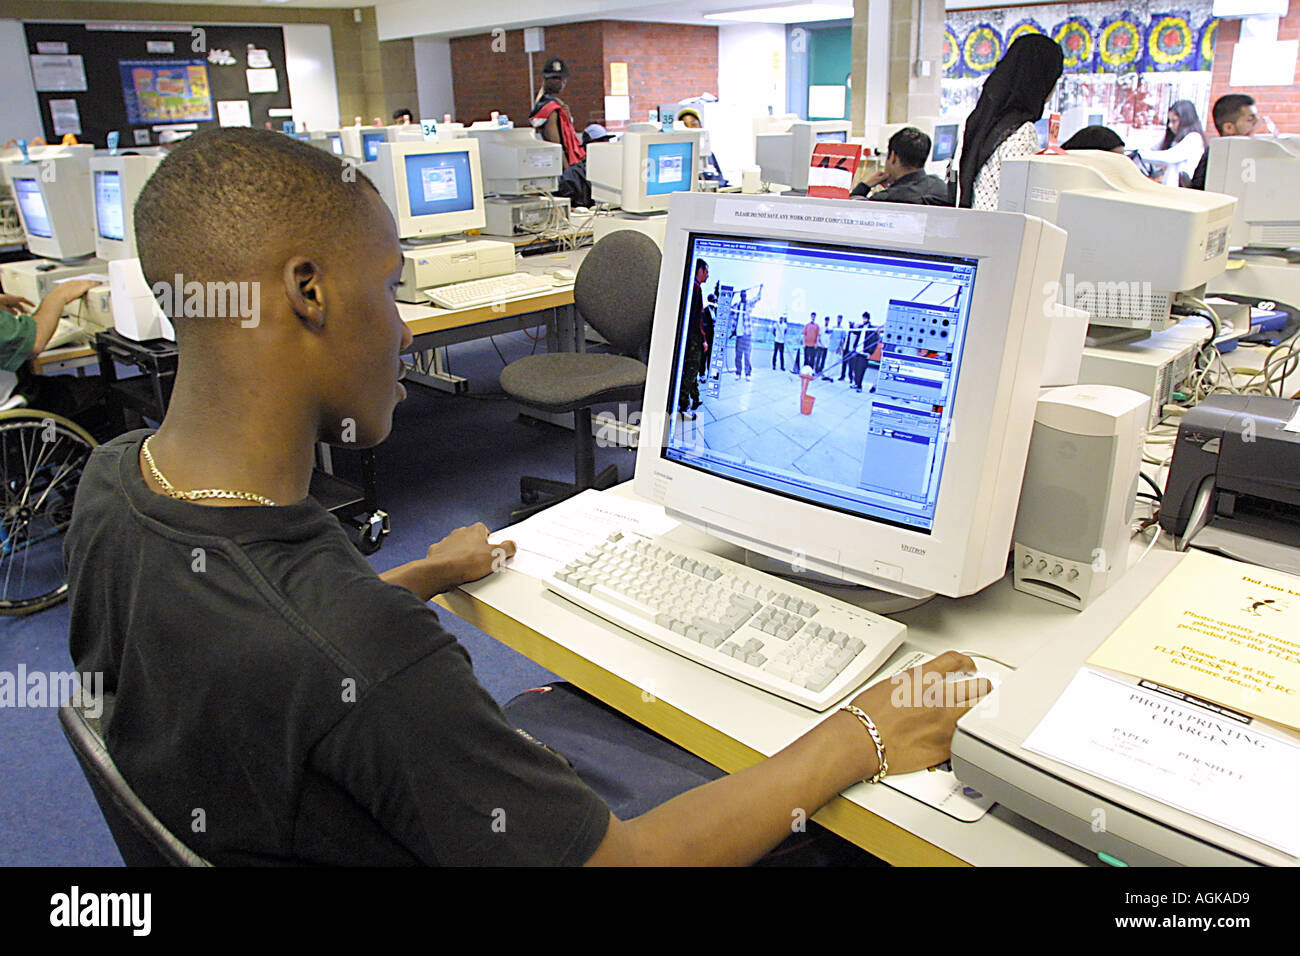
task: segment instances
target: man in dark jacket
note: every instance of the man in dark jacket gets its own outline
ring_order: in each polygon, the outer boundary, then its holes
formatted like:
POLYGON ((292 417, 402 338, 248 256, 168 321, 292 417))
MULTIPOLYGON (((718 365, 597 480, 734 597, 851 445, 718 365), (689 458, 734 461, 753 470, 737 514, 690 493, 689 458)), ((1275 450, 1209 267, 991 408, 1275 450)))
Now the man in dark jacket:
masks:
POLYGON ((897 132, 889 139, 885 168, 854 188, 850 196, 878 201, 934 205, 950 205, 947 185, 938 177, 926 174, 924 168, 931 151, 931 138, 919 129, 908 127, 897 132))

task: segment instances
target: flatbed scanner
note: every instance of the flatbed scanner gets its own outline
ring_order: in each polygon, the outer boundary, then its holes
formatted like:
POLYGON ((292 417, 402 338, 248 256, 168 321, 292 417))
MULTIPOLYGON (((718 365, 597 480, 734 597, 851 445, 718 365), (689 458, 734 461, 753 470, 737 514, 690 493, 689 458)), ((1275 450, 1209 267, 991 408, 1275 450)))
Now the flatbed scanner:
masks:
POLYGON ((1180 423, 1160 511, 1160 526, 1175 536, 1178 550, 1194 547, 1293 574, 1300 574, 1300 400, 1263 396, 1215 395, 1187 412, 1180 423))
MULTIPOLYGON (((1084 611, 1055 625, 1049 641, 958 722, 952 745, 952 769, 959 780, 1005 807, 1079 846, 1131 866, 1170 865, 1205 866, 1298 865, 1299 860, 1269 846, 1137 792, 1026 749, 1022 746, 1088 658, 1187 555, 1159 550, 1147 556, 1084 611)), ((1274 735, 1300 744, 1300 734, 1260 721, 1274 735)), ((1099 668, 1100 672, 1135 686, 1138 678, 1099 668)))

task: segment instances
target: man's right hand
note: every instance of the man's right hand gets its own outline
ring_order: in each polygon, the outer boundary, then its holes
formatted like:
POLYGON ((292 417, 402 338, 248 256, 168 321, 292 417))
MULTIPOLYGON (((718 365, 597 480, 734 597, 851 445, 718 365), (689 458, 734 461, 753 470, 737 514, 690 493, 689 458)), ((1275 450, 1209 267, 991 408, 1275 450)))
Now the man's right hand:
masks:
MULTIPOLYGON (((970 658, 950 650, 929 662, 872 685, 852 702, 872 718, 884 744, 890 774, 900 774, 932 767, 949 759, 956 721, 993 688, 987 679, 946 681, 948 675, 974 673, 975 667, 970 658)), ((874 765, 874 746, 864 727, 862 731, 874 765)))

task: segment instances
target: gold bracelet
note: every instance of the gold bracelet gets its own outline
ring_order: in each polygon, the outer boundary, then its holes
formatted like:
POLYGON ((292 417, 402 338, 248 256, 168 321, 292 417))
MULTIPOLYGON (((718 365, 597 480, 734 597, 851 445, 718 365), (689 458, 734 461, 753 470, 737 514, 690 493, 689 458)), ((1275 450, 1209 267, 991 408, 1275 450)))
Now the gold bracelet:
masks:
POLYGON ((879 768, 875 775, 864 781, 872 784, 879 783, 888 773, 888 764, 884 745, 875 724, 867 714, 859 708, 849 703, 839 708, 853 715, 861 722, 871 737, 876 749, 879 768))

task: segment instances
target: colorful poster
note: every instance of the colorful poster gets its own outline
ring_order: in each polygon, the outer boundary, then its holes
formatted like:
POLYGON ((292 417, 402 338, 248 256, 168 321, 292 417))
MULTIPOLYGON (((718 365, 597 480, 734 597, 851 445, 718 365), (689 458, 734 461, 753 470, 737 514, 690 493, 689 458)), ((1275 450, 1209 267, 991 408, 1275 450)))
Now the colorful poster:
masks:
POLYGON ((970 30, 963 43, 963 63, 969 73, 975 75, 985 75, 991 71, 1002 57, 1005 47, 1000 33, 989 23, 981 23, 970 30))
POLYGON ((120 60, 119 67, 128 119, 130 125, 138 125, 211 121, 214 115, 206 65, 202 59, 178 60, 153 59, 149 60, 120 60))
POLYGON ((1056 25, 1052 34, 1060 46, 1064 57, 1064 71, 1070 73, 1082 73, 1093 72, 1096 55, 1096 47, 1091 26, 1087 20, 1081 17, 1070 17, 1056 25))
POLYGON ((1035 19, 1023 19, 1014 25, 1006 35, 1006 41, 1008 46, 1015 42, 1020 36, 1034 34, 1046 34, 1046 30, 1035 19))
POLYGON ((1196 69, 1206 71, 1213 70, 1215 44, 1219 23, 1219 19, 1211 19, 1202 24, 1198 46, 1198 62, 1196 69))
POLYGON ((1138 17, 1129 11, 1125 11, 1117 17, 1103 19, 1098 40, 1099 69, 1104 72, 1124 73, 1135 70, 1143 57, 1143 33, 1138 17))
POLYGON ((945 78, 961 76, 961 65, 960 44, 955 33, 950 25, 945 24, 942 41, 941 60, 945 78))
POLYGON ((1156 71, 1179 70, 1192 70, 1197 66, 1198 54, 1196 47, 1196 39, 1189 24, 1187 11, 1152 15, 1148 35, 1147 50, 1150 68, 1156 71))

